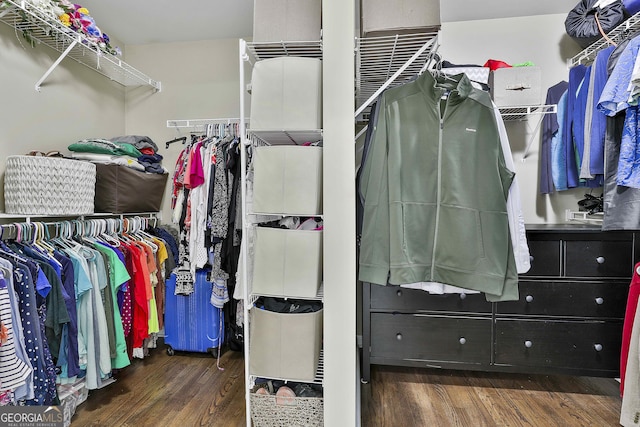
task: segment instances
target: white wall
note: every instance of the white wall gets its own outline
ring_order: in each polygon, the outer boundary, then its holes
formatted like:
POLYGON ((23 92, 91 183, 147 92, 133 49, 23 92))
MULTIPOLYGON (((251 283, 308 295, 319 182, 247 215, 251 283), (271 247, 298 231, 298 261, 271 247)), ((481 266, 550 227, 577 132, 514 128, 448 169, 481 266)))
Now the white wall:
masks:
MULTIPOLYGON (((454 63, 465 64, 471 63, 483 65, 488 59, 497 59, 512 64, 531 61, 542 68, 542 87, 540 103, 544 102, 547 89, 562 80, 568 80, 568 69, 565 61, 580 51, 579 46, 566 35, 564 27, 565 14, 445 23, 442 27, 440 52, 444 59, 454 63)), ((565 223, 565 209, 577 210, 577 202, 589 189, 577 189, 561 192, 548 196, 539 195, 539 152, 540 142, 539 131, 534 133, 541 116, 533 116, 523 122, 508 122, 507 127, 509 134, 522 196, 522 204, 526 223, 565 223), (522 161, 526 145, 532 137, 533 142, 526 160, 522 161)), ((602 194, 598 188, 593 194, 602 194)))
MULTIPOLYGON (((185 147, 179 143, 170 145, 166 150, 164 142, 180 136, 190 136, 190 129, 167 128, 167 120, 182 119, 239 118, 239 50, 238 39, 205 41, 163 44, 127 45, 127 62, 162 83, 162 91, 154 94, 136 88, 127 90, 126 101, 126 134, 148 135, 159 147, 159 153, 164 156, 163 164, 172 174, 179 152, 185 147)), ((171 184, 168 183, 163 201, 163 222, 170 222, 170 202, 171 184)))
MULTIPOLYGON (((125 130, 125 92, 120 85, 69 59, 64 59, 43 84, 40 92, 35 91, 35 84, 59 56, 57 52, 45 46, 32 47, 8 25, 0 23, 0 83, 2 90, 0 107, 0 195, 2 190, 6 158, 10 155, 26 154, 32 150, 46 151, 55 150, 67 153, 67 146, 83 138, 96 137, 102 138, 116 136, 125 130)), ((4 210, 4 197, 0 196, 0 210, 4 210)))

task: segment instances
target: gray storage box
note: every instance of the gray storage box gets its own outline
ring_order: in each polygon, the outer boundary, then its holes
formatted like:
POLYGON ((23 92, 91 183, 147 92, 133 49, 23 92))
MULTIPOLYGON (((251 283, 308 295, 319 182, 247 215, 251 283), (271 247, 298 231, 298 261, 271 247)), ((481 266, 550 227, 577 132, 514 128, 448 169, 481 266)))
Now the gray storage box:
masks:
POLYGON ((255 213, 278 214, 286 214, 300 216, 322 215, 322 148, 310 146, 263 146, 255 148, 254 155, 254 172, 253 209, 255 213))
POLYGON ((498 107, 522 106, 539 105, 542 101, 541 78, 541 68, 534 66, 524 67, 500 68, 490 73, 489 78, 489 84, 492 98, 498 107))
POLYGON ((361 4, 362 30, 362 36, 388 35, 402 33, 415 33, 438 30, 441 24, 440 15, 440 0, 362 0, 361 4))
POLYGON ((254 9, 253 42, 307 41, 317 41, 321 39, 321 0, 254 0, 254 9))
POLYGON ((316 298, 322 279, 322 231, 290 230, 271 228, 257 227, 256 232, 254 264, 252 281, 253 293, 262 295, 301 298, 316 298))
POLYGON ((323 310, 312 313, 277 313, 259 309, 254 307, 250 313, 251 330, 250 337, 250 374, 261 377, 278 378, 301 381, 313 381, 318 365, 322 341, 323 319, 323 310))
POLYGON ((286 130, 290 131, 322 129, 322 63, 320 59, 299 57, 278 57, 259 61, 255 64, 252 74, 252 89, 250 123, 251 130, 286 130))

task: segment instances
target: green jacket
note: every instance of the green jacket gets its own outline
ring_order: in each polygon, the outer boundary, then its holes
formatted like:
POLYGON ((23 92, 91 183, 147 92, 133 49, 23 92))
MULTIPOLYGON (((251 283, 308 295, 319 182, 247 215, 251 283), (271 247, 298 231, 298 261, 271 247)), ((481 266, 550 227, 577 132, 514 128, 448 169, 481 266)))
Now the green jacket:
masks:
POLYGON ((384 92, 378 100, 379 107, 363 168, 360 189, 365 201, 359 264, 359 280, 367 282, 393 285, 433 281, 485 292, 488 301, 518 300, 517 274, 509 232, 506 202, 513 175, 505 166, 491 100, 487 93, 473 88, 466 75, 436 79, 427 71, 414 81, 384 92))

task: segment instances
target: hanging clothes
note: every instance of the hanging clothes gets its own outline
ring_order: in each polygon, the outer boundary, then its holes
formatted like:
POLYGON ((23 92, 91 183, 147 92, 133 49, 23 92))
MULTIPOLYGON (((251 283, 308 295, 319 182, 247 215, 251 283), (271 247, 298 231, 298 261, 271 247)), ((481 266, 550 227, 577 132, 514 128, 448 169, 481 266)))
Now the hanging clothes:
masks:
POLYGON ((465 75, 436 80, 427 71, 413 82, 385 91, 380 98, 380 113, 374 125, 371 148, 363 167, 361 189, 365 201, 359 275, 359 280, 385 285, 433 281, 484 292, 489 301, 518 299, 516 264, 510 240, 506 201, 513 174, 505 165, 492 104, 488 94, 473 88, 465 75), (468 235, 462 236, 457 230, 476 230, 475 245, 469 245, 468 235), (475 184, 482 182, 481 188, 475 184))
MULTIPOLYGON (((552 194, 556 189, 553 180, 553 167, 554 163, 552 153, 553 140, 561 128, 558 122, 558 113, 549 113, 544 116, 542 120, 542 130, 540 156, 540 194, 552 194)), ((562 96, 566 91, 568 87, 568 82, 562 81, 548 89, 545 104, 548 105, 558 104, 562 96)))

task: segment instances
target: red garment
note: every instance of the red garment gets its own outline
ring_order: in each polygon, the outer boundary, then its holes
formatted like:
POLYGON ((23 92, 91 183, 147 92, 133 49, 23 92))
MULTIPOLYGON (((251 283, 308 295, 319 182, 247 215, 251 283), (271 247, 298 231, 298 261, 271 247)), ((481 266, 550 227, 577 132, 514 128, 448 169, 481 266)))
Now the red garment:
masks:
POLYGON ((184 176, 187 162, 188 152, 188 148, 184 148, 180 153, 177 160, 173 177, 173 183, 171 204, 171 208, 174 209, 176 204, 177 198, 179 191, 183 188, 184 184, 184 176))
POLYGON ((132 339, 132 344, 133 348, 142 348, 144 339, 148 338, 148 329, 149 307, 147 296, 147 287, 150 286, 150 281, 145 251, 139 248, 134 244, 129 244, 129 248, 132 254, 134 273, 132 276, 133 288, 132 292, 133 302, 132 339))
MULTIPOLYGON (((132 328, 132 295, 131 290, 134 285, 133 280, 129 280, 126 288, 123 292, 124 295, 121 314, 125 338, 130 335, 132 328)), ((121 249, 125 256, 125 266, 131 278, 134 276, 134 269, 132 255, 129 249, 125 244, 121 244, 120 250, 121 249)))
POLYGON ((139 150, 142 154, 149 155, 153 155, 156 153, 154 149, 150 147, 140 148, 139 150))
POLYGON ((623 327, 620 366, 620 395, 623 396, 626 368, 630 345, 632 331, 637 307, 640 296, 640 275, 638 275, 638 270, 640 267, 640 263, 637 263, 634 268, 633 275, 629 290, 623 327))
POLYGON ((496 69, 503 68, 509 68, 513 67, 505 62, 499 60, 495 60, 489 59, 484 65, 484 67, 486 67, 490 68, 490 71, 495 71, 496 69))

